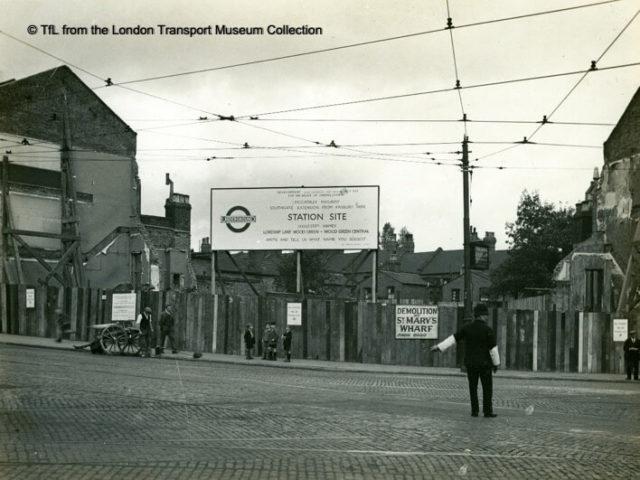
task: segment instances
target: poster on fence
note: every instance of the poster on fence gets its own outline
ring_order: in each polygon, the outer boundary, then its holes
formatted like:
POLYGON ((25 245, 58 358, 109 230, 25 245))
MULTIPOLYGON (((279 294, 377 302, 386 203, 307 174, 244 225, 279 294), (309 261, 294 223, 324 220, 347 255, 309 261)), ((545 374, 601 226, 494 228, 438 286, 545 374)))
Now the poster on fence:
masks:
POLYGON ((35 289, 27 288, 26 291, 26 308, 35 308, 35 289))
POLYGON ((627 319, 613 319, 613 342, 624 342, 628 336, 628 332, 627 319))
POLYGON ((298 326, 302 325, 301 317, 302 309, 302 303, 297 302, 295 303, 287 303, 287 325, 298 326))
POLYGON ((396 339, 438 339, 438 307, 431 305, 396 305, 396 339))
POLYGON ((112 315, 111 317, 112 321, 135 320, 136 316, 136 293, 124 293, 120 294, 114 293, 112 297, 112 315))

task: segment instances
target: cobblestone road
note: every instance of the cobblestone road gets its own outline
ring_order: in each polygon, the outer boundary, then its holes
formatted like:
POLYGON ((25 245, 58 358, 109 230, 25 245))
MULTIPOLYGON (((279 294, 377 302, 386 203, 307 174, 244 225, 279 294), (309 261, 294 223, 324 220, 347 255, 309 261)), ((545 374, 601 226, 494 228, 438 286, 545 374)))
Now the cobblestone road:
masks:
POLYGON ((640 382, 591 382, 502 379, 498 373, 495 383, 496 419, 471 418, 465 377, 395 375, 272 368, 252 364, 236 365, 193 361, 147 359, 0 345, 0 479, 177 479, 186 478, 257 479, 369 479, 452 478, 529 479, 533 478, 622 479, 640 478, 640 382))

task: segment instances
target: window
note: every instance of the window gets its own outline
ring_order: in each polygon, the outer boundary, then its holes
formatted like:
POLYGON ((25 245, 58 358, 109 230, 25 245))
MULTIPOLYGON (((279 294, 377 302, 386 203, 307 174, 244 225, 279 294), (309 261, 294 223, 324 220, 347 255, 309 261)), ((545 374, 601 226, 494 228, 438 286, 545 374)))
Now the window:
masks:
POLYGON ((602 269, 585 269, 586 278, 585 307, 585 311, 590 312, 601 312, 603 308, 603 291, 604 277, 602 269))
POLYGON ((455 302, 459 302, 460 300, 460 289, 452 289, 451 292, 451 301, 455 302))

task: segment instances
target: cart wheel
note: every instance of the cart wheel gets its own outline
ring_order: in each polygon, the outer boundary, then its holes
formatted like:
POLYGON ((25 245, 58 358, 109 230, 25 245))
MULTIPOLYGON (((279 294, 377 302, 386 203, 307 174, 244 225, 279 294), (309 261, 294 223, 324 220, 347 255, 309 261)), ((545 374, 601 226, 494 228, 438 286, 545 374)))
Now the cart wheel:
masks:
POLYGON ((140 339, 140 333, 138 329, 132 328, 128 328, 124 333, 121 338, 121 342, 120 347, 123 354, 137 355, 141 352, 140 339))
POLYGON ((104 329, 101 335, 100 339, 100 343, 103 349, 107 353, 112 354, 121 352, 120 344, 121 342, 120 338, 125 334, 124 330, 118 325, 113 325, 104 329))

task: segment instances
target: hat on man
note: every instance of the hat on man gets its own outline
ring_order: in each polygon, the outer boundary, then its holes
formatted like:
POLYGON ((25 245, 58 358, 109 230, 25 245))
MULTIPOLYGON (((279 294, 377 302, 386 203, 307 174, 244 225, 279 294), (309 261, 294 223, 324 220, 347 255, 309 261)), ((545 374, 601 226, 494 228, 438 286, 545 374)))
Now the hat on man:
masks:
POLYGON ((475 317, 482 316, 488 316, 488 309, 486 305, 482 303, 479 304, 474 307, 474 315, 475 317))
POLYGON ((152 309, 149 307, 145 307, 144 311, 150 313, 152 312, 152 309))

